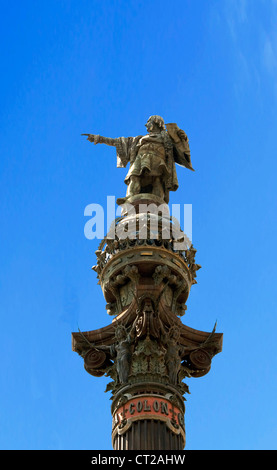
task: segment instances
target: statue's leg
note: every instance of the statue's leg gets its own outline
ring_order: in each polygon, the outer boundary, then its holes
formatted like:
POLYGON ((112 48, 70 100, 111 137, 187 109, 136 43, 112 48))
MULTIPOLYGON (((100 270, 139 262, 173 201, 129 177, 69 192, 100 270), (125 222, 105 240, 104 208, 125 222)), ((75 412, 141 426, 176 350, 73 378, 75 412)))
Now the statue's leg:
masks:
POLYGON ((160 177, 154 177, 153 180, 153 194, 161 198, 162 199, 164 199, 164 190, 161 181, 160 177))
POLYGON ((130 178, 130 182, 127 189, 127 196, 132 196, 140 193, 141 186, 140 183, 140 177, 132 175, 130 178))

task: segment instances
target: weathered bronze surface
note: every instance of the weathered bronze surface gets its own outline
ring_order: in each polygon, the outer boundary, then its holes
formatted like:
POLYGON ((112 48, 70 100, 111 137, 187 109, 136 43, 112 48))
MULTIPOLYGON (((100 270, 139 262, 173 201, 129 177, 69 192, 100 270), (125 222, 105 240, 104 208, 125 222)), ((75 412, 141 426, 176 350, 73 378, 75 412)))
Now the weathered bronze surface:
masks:
POLYGON ((130 168, 124 180, 128 187, 126 197, 118 200, 120 204, 130 199, 130 196, 134 196, 140 194, 152 194, 169 203, 169 191, 176 191, 179 187, 175 166, 175 162, 193 171, 190 155, 189 141, 185 132, 178 127, 176 123, 165 124, 162 117, 156 115, 150 116, 146 124, 148 134, 134 137, 129 137, 109 138, 93 134, 81 134, 86 136, 90 142, 99 143, 103 143, 107 145, 116 147, 117 155, 117 167, 125 167, 130 161, 130 168))
POLYGON ((83 358, 85 370, 94 377, 104 376, 112 378, 105 390, 111 393, 113 422, 112 429, 112 440, 114 449, 183 449, 185 445, 184 402, 190 390, 184 380, 193 377, 201 377, 209 372, 213 357, 222 350, 223 335, 215 331, 215 327, 209 332, 196 330, 183 324, 181 318, 186 312, 186 304, 191 288, 196 282, 196 273, 202 267, 195 262, 196 250, 183 233, 178 236, 185 244, 180 249, 174 245, 172 236, 173 222, 169 222, 170 237, 164 237, 163 215, 155 213, 158 224, 155 236, 151 232, 151 218, 155 211, 148 218, 139 212, 140 203, 152 203, 154 208, 169 200, 169 191, 176 191, 178 184, 175 167, 175 162, 192 170, 188 140, 187 135, 174 124, 165 124, 160 116, 150 116, 146 125, 149 135, 114 139, 88 134, 88 141, 116 146, 118 166, 126 166, 130 161, 130 168, 125 180, 128 187, 126 198, 119 199, 117 203, 128 202, 136 209, 131 218, 122 208, 122 217, 115 221, 117 235, 110 237, 109 233, 100 243, 96 253, 97 261, 93 269, 97 274, 98 282, 102 289, 108 314, 114 317, 110 324, 100 329, 72 333, 72 349, 83 358), (118 234, 126 221, 134 223, 132 237, 121 238, 118 234), (138 226, 144 216, 145 237, 139 236, 138 226), (154 438, 153 433, 159 433, 154 438))

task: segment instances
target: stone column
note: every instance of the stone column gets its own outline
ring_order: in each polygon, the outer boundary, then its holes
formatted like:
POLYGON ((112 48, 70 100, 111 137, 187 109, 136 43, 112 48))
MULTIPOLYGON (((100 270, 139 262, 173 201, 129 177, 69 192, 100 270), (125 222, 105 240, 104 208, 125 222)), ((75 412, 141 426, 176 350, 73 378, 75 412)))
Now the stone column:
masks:
MULTIPOLYGON (((138 210, 140 203, 146 201, 137 196, 133 202, 134 210, 131 216, 125 212, 115 226, 115 238, 105 237, 96 253, 98 263, 94 266, 106 303, 107 313, 114 317, 108 326, 96 330, 72 333, 72 349, 83 357, 85 370, 96 378, 107 374, 111 379, 106 391, 112 394, 112 442, 114 450, 182 450, 185 446, 185 395, 190 392, 188 386, 183 380, 192 377, 201 377, 210 371, 212 358, 222 350, 222 335, 214 331, 204 332, 187 327, 181 320, 186 311, 186 304, 191 288, 196 282, 196 272, 201 266, 195 263, 196 249, 188 243, 183 250, 175 250, 172 235, 172 221, 169 222, 169 237, 164 238, 163 216, 152 213, 146 215, 138 210), (123 234, 128 224, 128 238, 118 237, 119 233, 123 234), (154 220, 158 223, 154 231, 151 224, 154 220), (140 237, 143 226, 144 237, 140 237)), ((148 200, 157 206, 157 199, 148 194, 148 200)))

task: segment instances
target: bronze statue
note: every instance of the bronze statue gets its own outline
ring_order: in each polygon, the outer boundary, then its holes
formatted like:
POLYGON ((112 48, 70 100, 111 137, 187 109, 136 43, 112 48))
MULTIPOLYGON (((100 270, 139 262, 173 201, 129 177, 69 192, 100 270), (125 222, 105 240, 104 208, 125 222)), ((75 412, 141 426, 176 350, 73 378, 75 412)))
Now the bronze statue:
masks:
POLYGON ((166 348, 165 361, 167 367, 170 383, 174 384, 178 384, 178 374, 181 367, 181 358, 187 351, 187 349, 180 345, 178 341, 179 341, 180 333, 178 326, 174 325, 169 330, 167 334, 163 328, 164 337, 163 335, 163 342, 166 348))
POLYGON ((129 374, 132 357, 133 345, 133 330, 129 334, 125 327, 120 325, 116 330, 116 344, 112 346, 111 351, 113 356, 116 356, 117 364, 116 363, 118 375, 120 383, 124 384, 128 382, 128 378, 129 374))
POLYGON ((133 348, 133 344, 134 326, 129 333, 126 328, 122 325, 118 325, 115 331, 115 343, 110 346, 106 345, 99 345, 91 344, 97 350, 104 351, 108 351, 112 359, 116 359, 116 366, 119 382, 123 384, 127 383, 131 364, 133 348))
POLYGON ((155 115, 150 116, 146 124, 148 134, 134 137, 128 137, 110 138, 92 134, 81 134, 88 136, 87 140, 96 144, 101 143, 116 147, 117 155, 117 167, 126 167, 127 163, 130 162, 130 168, 124 180, 128 187, 126 197, 119 200, 121 204, 126 201, 132 196, 140 194, 151 194, 156 196, 163 201, 169 203, 169 191, 176 191, 178 188, 178 182, 175 163, 194 171, 191 164, 189 142, 186 133, 178 127, 175 123, 165 124, 162 117, 155 115))

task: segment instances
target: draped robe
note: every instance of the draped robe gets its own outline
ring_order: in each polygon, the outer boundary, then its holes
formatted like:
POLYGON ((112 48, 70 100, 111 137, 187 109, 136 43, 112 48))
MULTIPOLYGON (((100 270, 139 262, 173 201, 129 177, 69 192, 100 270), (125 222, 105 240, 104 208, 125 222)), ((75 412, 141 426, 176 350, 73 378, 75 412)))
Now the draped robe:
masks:
POLYGON ((149 175, 157 176, 159 171, 165 191, 176 191, 179 185, 176 172, 175 163, 194 171, 191 164, 189 144, 188 140, 180 139, 175 132, 180 128, 174 124, 168 124, 168 131, 163 131, 159 134, 149 134, 145 136, 140 135, 135 137, 120 137, 116 139, 117 163, 117 167, 125 167, 130 161, 130 168, 124 182, 128 185, 131 175, 140 176, 140 167, 142 165, 141 171, 145 166, 149 171, 149 175), (147 155, 147 153, 143 153, 143 149, 147 144, 152 144, 153 151, 147 155), (160 146, 164 146, 164 157, 162 160, 158 151, 160 146), (140 165, 136 162, 137 157, 145 157, 140 165), (152 158, 152 168, 151 165, 151 156, 153 157, 154 152, 157 158, 152 158), (155 143, 157 145, 157 150, 155 153, 155 143))

